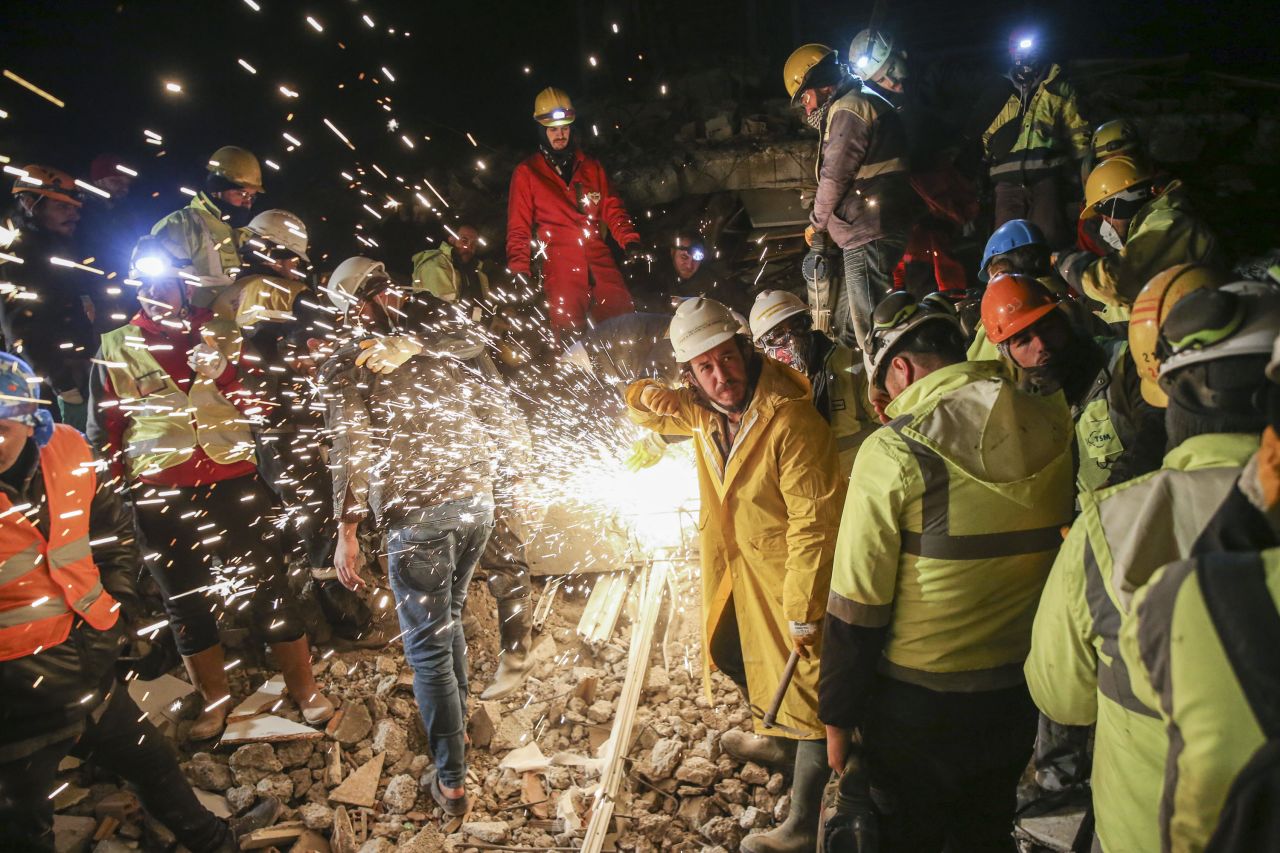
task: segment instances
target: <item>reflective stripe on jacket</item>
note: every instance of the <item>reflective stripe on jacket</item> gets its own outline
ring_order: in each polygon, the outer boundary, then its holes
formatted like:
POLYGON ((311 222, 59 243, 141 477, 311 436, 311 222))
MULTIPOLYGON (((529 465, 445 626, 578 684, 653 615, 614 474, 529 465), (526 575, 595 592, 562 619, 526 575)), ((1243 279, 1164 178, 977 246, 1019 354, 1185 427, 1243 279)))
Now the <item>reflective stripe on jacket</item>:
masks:
MULTIPOLYGON (((692 390, 680 390, 680 412, 670 417, 657 416, 639 402, 649 379, 631 384, 625 393, 632 421, 663 435, 692 435, 695 443, 701 498, 699 524, 700 531, 704 684, 710 696, 710 642, 731 598, 736 617, 751 704, 768 708, 793 646, 787 622, 817 622, 822 619, 828 592, 839 510, 846 486, 837 472, 837 459, 831 431, 811 403, 809 382, 800 372, 763 357, 759 379, 728 456, 721 451, 722 417, 698 402, 692 390)), ((805 732, 799 739, 822 739, 826 732, 816 713, 821 637, 817 652, 800 660, 778 716, 778 723, 805 732)), ((755 720, 757 733, 779 735, 755 720)))
POLYGON ((1191 437, 1167 454, 1162 470, 1094 493, 1080 493, 1081 513, 1073 525, 1052 568, 1036 616, 1026 674, 1033 698, 1046 716, 1067 726, 1097 724, 1092 782, 1098 835, 1106 851, 1153 850, 1158 848, 1156 817, 1166 744, 1164 730, 1152 708, 1135 697, 1118 646, 1121 622, 1134 594, 1160 566, 1185 557, 1241 472, 1241 467, 1260 444, 1257 435, 1208 434, 1191 437))
POLYGON ((1054 63, 1043 78, 1030 93, 1014 84, 1014 90, 982 136, 991 179, 998 182, 1011 181, 1029 184, 1053 174, 1070 161, 1082 159, 1088 153, 1091 136, 1090 124, 1079 114, 1075 90, 1065 79, 1061 67, 1054 63))
POLYGON ((47 539, 25 514, 31 508, 12 505, 7 495, 0 493, 0 662, 16 659, 65 642, 78 615, 100 632, 111 628, 118 618, 116 601, 105 591, 91 555, 89 535, 90 510, 97 484, 91 451, 83 436, 71 426, 56 425, 50 442, 40 450, 40 464, 48 502, 49 535, 47 539))
POLYGON ((988 690, 1022 683, 1021 666, 1030 645, 1031 624, 1044 579, 1061 542, 1060 527, 1070 520, 1073 502, 1070 417, 1062 396, 1040 397, 1018 390, 996 362, 963 362, 936 370, 907 388, 885 410, 894 420, 867 439, 854 464, 837 545, 828 615, 854 627, 890 627, 880 670, 892 678, 940 691, 988 690))
MULTIPOLYGON (((129 462, 129 475, 135 479, 185 462, 199 445, 214 462, 229 464, 254 459, 255 448, 250 421, 220 392, 212 379, 194 375, 189 394, 184 394, 142 342, 135 326, 127 325, 102 335, 100 353, 122 412, 128 417, 123 450, 129 462)), ((222 321, 213 321, 203 326, 202 335, 217 346, 230 361, 239 357, 240 332, 222 321)))
MULTIPOLYGON (((292 314, 295 301, 299 295, 308 291, 307 285, 301 281, 285 279, 273 276, 251 275, 236 281, 235 286, 239 288, 239 297, 232 316, 236 326, 242 329, 264 322, 291 323, 299 319, 292 314)), ((215 302, 215 314, 218 307, 215 302)))
POLYGON ((855 248, 880 237, 892 236, 905 240, 908 227, 921 205, 908 176, 908 146, 902 122, 892 104, 871 89, 860 86, 856 80, 848 90, 837 94, 828 109, 821 128, 816 169, 817 186, 810 222, 817 231, 827 231, 840 248, 855 248))
MULTIPOLYGON (((1280 548, 1252 554, 1214 554, 1172 564, 1157 571, 1146 586, 1135 595, 1133 614, 1123 622, 1120 648, 1131 675, 1134 693, 1159 711, 1168 735, 1158 816, 1162 852, 1195 853, 1204 850, 1217 825, 1229 791, 1238 774, 1267 740, 1228 656, 1206 601, 1202 573, 1215 573, 1213 585, 1242 583, 1241 572, 1260 572, 1270 595, 1260 602, 1259 607, 1280 607, 1280 548)), ((1249 583, 1239 593, 1254 593, 1249 583)))

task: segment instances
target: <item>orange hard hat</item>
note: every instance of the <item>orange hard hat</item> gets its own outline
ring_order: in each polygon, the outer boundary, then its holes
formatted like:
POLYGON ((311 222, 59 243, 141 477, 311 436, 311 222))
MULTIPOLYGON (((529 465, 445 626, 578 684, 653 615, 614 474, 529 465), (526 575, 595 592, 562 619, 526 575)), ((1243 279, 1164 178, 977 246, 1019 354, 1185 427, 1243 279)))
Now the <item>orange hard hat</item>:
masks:
POLYGON ((32 164, 25 167, 14 184, 12 190, 13 195, 32 194, 63 202, 78 208, 82 206, 81 195, 72 176, 56 168, 32 164))
POLYGON ((1168 408, 1168 396, 1159 384, 1161 360, 1157 353, 1160 328, 1173 306, 1190 293, 1201 290, 1216 289, 1227 282, 1226 275, 1207 265, 1188 263, 1166 269, 1154 276, 1138 294, 1133 303, 1128 331, 1129 350, 1139 373, 1141 394, 1145 401, 1158 408, 1168 408))
POLYGON ((1049 291, 1034 277, 1023 274, 1004 274, 992 278, 986 289, 981 302, 981 319, 988 338, 993 343, 1002 343, 1027 328, 1059 306, 1049 291))

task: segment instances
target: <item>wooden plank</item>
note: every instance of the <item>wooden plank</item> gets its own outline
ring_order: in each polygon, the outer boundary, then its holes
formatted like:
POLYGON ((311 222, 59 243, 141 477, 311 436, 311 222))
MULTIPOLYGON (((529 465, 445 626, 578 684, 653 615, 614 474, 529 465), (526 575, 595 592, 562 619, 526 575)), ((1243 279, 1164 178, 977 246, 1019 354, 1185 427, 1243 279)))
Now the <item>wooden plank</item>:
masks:
POLYGON ((582 853, 601 853, 612 828, 614 807, 624 772, 624 759, 631 743, 636 711, 643 690, 656 622, 666 588, 666 576, 670 568, 665 560, 644 569, 638 581, 641 585, 641 605, 638 618, 632 626, 627 675, 619 698, 611 735, 604 754, 599 791, 586 828, 581 848, 582 853))
POLYGON ((599 578, 594 586, 576 630, 579 636, 590 645, 597 646, 607 643, 613 634, 627 597, 627 592, 631 584, 630 574, 623 572, 615 572, 599 578))

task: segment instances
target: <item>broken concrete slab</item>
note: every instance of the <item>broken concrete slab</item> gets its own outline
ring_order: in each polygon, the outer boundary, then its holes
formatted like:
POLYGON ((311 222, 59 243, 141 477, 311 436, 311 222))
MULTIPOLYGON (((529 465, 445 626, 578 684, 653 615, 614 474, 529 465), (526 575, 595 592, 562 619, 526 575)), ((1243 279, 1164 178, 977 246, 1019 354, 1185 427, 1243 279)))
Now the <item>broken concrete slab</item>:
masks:
POLYGON ((343 806, 338 806, 333 812, 333 828, 330 838, 332 853, 354 853, 357 845, 355 832, 347 809, 343 806))
POLYGON ((253 850, 264 849, 273 847, 278 848, 291 845, 307 831, 301 822, 290 822, 260 829, 240 838, 239 843, 240 850, 253 850))
POLYGON ((224 745, 266 742, 288 741, 311 738, 320 738, 324 736, 323 732, 281 717, 270 715, 262 715, 229 722, 219 742, 224 745))
POLYGON ((288 853, 331 853, 331 846, 324 836, 313 830, 305 830, 290 849, 288 853))
POLYGON ((128 693, 136 704, 152 718, 153 724, 161 718, 176 721, 181 715, 181 699, 194 692, 194 687, 189 683, 171 675, 166 674, 149 681, 134 679, 128 683, 128 693))
POLYGON ((197 788, 194 788, 194 792, 197 798, 205 808, 220 818, 226 819, 231 816, 231 811, 226 797, 197 788))
POLYGON ((509 769, 518 774, 534 771, 544 770, 550 765, 550 761, 543 753, 536 742, 531 742, 524 746, 514 750, 507 754, 498 765, 499 769, 509 769))
POLYGON ((367 707, 363 701, 348 701, 340 711, 341 717, 335 716, 336 724, 330 727, 329 734, 335 740, 346 745, 354 745, 368 736, 373 726, 373 722, 367 707))
POLYGON ((54 848, 57 853, 80 853, 87 849, 96 829, 97 822, 93 817, 81 816, 55 815, 53 819, 54 841, 54 848))
POLYGON ((344 781, 329 793, 329 800, 357 806, 372 807, 376 801, 376 793, 386 756, 384 753, 378 753, 372 759, 356 770, 344 781))
POLYGON ((229 712, 228 720, 232 721, 265 713, 278 708, 277 703, 282 702, 285 694, 285 686, 283 675, 276 675, 259 686, 254 693, 245 699, 229 712))

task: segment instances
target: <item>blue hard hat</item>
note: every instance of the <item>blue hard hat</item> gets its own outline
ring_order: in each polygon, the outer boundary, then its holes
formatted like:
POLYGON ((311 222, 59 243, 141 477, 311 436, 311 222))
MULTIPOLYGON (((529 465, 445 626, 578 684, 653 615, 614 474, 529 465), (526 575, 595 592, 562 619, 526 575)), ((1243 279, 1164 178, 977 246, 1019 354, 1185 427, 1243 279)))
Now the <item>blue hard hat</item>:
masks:
POLYGON ((9 353, 0 352, 0 420, 14 420, 35 428, 37 445, 43 446, 52 434, 52 416, 47 410, 41 408, 42 403, 38 388, 38 380, 33 369, 23 360, 9 353))
POLYGON ((986 245, 978 273, 980 280, 985 281, 989 279, 986 269, 989 262, 994 257, 1024 246, 1036 245, 1047 246, 1046 240, 1040 228, 1030 221, 1023 219, 1014 219, 1003 224, 993 232, 986 245))

